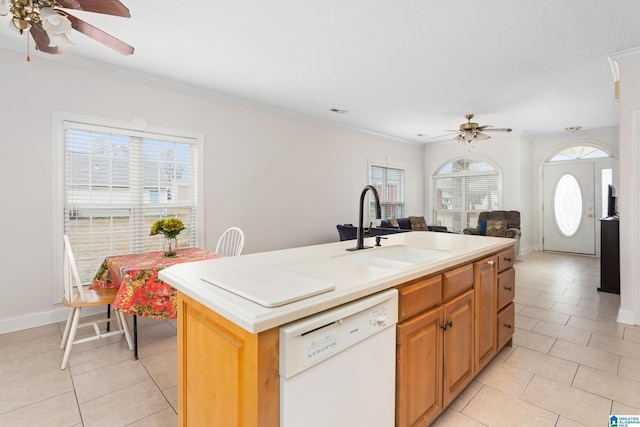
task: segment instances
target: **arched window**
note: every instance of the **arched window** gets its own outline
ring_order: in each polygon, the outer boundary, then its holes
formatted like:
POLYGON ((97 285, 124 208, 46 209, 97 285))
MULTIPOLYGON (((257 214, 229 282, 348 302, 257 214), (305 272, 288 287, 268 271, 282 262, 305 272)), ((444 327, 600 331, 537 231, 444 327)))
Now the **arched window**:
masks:
POLYGON ((549 161, 555 161, 578 160, 588 159, 603 158, 610 157, 609 154, 598 148, 593 146, 585 145, 575 146, 569 147, 555 154, 549 161))
POLYGON ((433 204, 433 217, 435 224, 446 226, 450 231, 461 232, 465 227, 476 227, 479 213, 485 211, 499 209, 501 205, 501 174, 497 167, 484 160, 465 157, 451 160, 441 166, 433 176, 433 193, 434 197, 433 204))

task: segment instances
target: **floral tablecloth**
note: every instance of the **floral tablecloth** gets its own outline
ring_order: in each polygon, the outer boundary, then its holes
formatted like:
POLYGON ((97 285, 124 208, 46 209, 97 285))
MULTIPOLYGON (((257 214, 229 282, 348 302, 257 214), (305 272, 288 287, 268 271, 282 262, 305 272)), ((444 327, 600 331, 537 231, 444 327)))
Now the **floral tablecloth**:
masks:
POLYGON ((107 257, 102 264, 91 284, 89 289, 98 289, 108 287, 117 287, 119 290, 113 304, 116 309, 124 312, 159 319, 166 319, 175 318, 177 314, 177 291, 172 287, 158 278, 158 272, 167 267, 178 264, 222 257, 204 249, 194 248, 177 249, 176 257, 165 257, 162 251, 149 252, 138 254, 127 254, 107 257))

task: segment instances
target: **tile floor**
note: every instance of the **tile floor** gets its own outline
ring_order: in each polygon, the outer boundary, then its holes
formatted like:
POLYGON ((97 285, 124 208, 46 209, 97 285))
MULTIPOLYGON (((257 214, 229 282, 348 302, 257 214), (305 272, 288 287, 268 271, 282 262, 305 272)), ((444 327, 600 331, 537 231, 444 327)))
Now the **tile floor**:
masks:
MULTIPOLYGON (((516 329, 513 348, 506 347, 499 354, 436 421, 434 426, 554 426, 558 427, 607 426, 607 414, 640 415, 640 326, 626 326, 615 322, 620 296, 596 292, 599 281, 599 258, 535 252, 525 255, 517 262, 516 329)), ((0 335, 0 426, 110 426, 176 426, 176 322, 139 319, 139 360, 135 361, 123 341, 116 337, 77 346, 72 353, 69 369, 61 371, 59 367, 62 355, 59 345, 63 323, 0 335)))

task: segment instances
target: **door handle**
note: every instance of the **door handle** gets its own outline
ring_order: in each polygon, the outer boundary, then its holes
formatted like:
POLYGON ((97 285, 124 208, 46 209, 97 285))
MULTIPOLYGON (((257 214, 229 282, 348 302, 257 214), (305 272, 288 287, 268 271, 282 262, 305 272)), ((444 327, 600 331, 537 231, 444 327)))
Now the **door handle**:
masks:
POLYGON ((593 214, 589 214, 588 216, 589 218, 593 218, 595 216, 593 214))

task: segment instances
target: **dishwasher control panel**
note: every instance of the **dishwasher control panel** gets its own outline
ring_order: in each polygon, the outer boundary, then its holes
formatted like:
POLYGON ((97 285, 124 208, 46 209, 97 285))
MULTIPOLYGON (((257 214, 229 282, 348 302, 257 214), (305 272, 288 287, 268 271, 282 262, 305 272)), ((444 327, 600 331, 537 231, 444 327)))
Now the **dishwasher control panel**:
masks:
POLYGON ((280 375, 288 378, 357 343, 389 327, 396 326, 398 315, 398 303, 397 290, 391 289, 300 320, 281 327, 280 332, 280 375))

